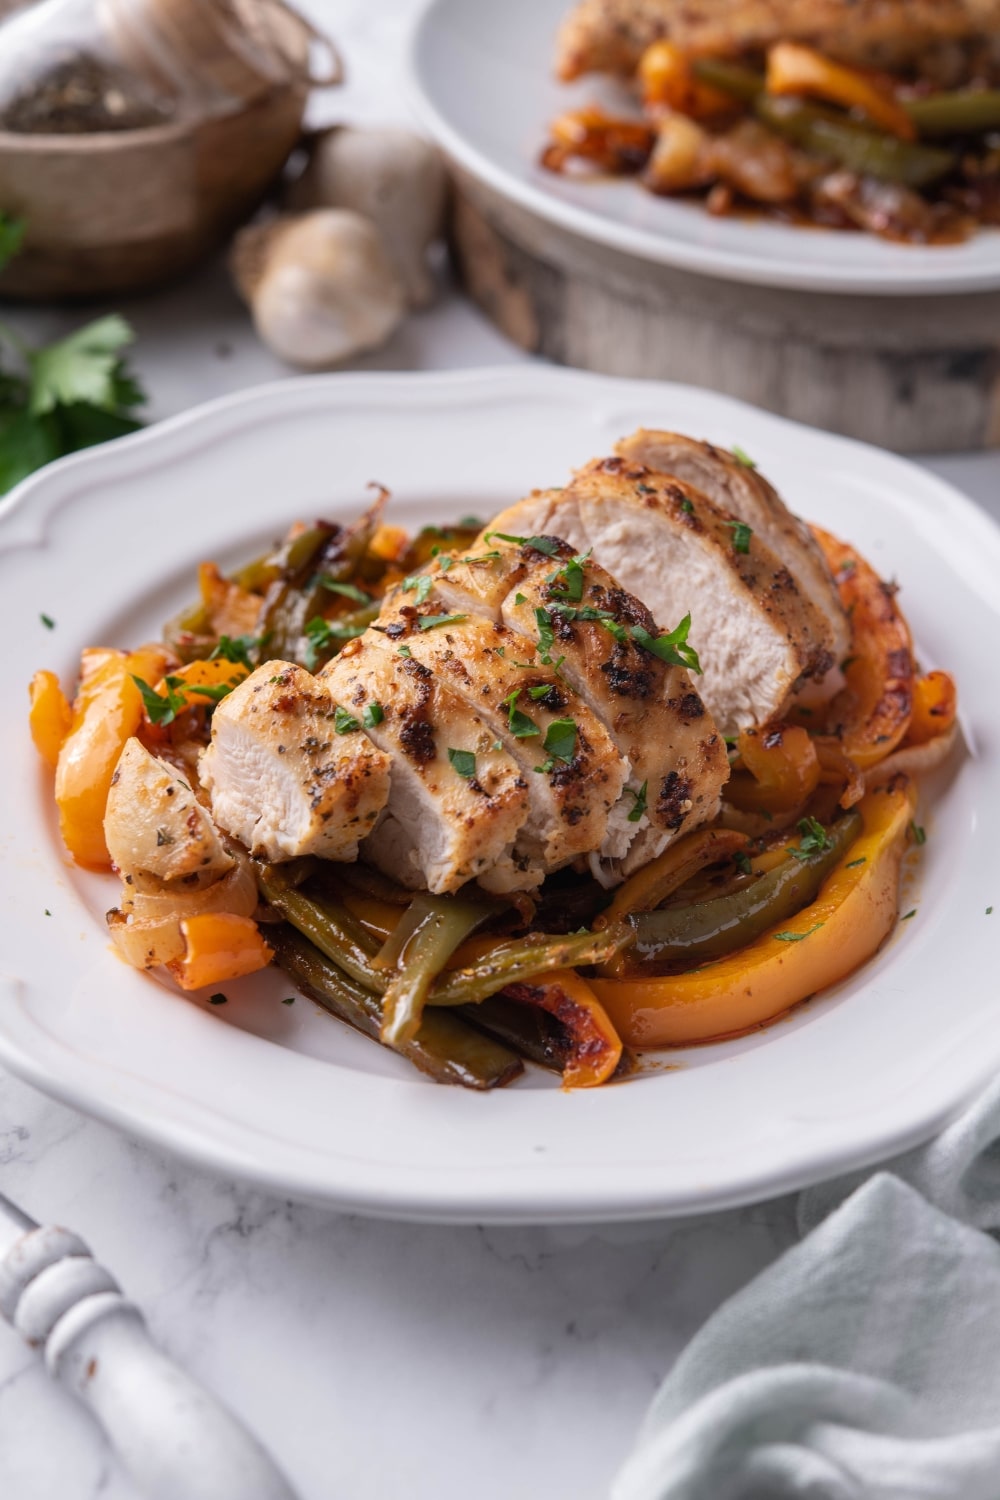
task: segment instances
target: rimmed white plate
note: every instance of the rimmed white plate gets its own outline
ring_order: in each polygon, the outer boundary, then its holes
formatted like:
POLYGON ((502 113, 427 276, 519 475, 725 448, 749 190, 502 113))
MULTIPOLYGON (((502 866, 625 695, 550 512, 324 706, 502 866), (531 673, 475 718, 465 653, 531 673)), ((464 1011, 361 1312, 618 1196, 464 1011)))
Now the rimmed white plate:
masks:
POLYGON ((984 231, 963 245, 926 248, 892 244, 868 235, 781 226, 763 219, 713 218, 697 203, 654 197, 629 179, 576 180, 547 173, 536 164, 550 121, 561 112, 595 100, 620 109, 625 97, 614 85, 590 77, 567 88, 553 78, 554 37, 573 0, 426 0, 408 44, 411 91, 423 121, 449 155, 476 178, 545 219, 592 240, 647 260, 736 281, 803 290, 901 295, 969 292, 1000 289, 1000 231, 984 231))
POLYGON ((212 1169, 282 1192, 372 1214, 448 1220, 515 1221, 653 1217, 757 1199, 880 1157, 930 1134, 1000 1062, 993 961, 1000 907, 996 852, 1000 842, 1000 712, 996 660, 1000 531, 954 490, 901 460, 698 390, 534 368, 452 374, 332 376, 287 381, 214 403, 130 438, 71 458, 27 481, 0 509, 0 578, 7 626, 2 634, 6 899, 0 990, 0 1061, 53 1096, 212 1169), (886 575, 897 578, 926 661, 954 669, 962 690, 969 750, 939 782, 922 814, 930 836, 907 903, 918 911, 867 969, 766 1032, 725 1044, 670 1054, 626 1085, 566 1095, 542 1072, 487 1097, 429 1084, 399 1060, 297 999, 276 973, 231 986, 224 1008, 184 998, 112 957, 102 921, 117 883, 68 866, 54 824, 50 777, 28 742, 23 685, 32 669, 48 665, 72 683, 80 647, 148 640, 193 591, 196 563, 210 557, 225 567, 251 555, 298 517, 355 515, 372 479, 392 487, 394 519, 408 525, 498 508, 534 486, 549 486, 638 424, 661 424, 747 449, 802 513, 857 543, 886 575))

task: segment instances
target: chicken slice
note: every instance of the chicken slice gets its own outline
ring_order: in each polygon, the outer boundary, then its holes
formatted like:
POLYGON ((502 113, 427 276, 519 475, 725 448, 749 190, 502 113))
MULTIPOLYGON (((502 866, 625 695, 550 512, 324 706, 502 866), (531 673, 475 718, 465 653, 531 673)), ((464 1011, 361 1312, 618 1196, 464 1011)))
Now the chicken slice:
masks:
POLYGON ((112 862, 130 888, 141 889, 150 886, 158 891, 175 883, 187 890, 200 889, 214 883, 233 868, 236 862, 221 838, 207 811, 200 805, 189 782, 176 769, 151 754, 135 737, 125 743, 112 779, 105 813, 104 830, 112 862))
POLYGON ((258 667, 214 710, 211 742, 200 760, 200 779, 209 792, 214 820, 256 854, 276 862, 310 854, 344 862, 356 858, 358 843, 370 831, 389 796, 390 760, 362 733, 344 729, 348 719, 325 683, 299 666, 273 660, 258 667))
POLYGON ((610 812, 619 798, 628 773, 628 763, 620 756, 603 725, 554 672, 536 660, 533 644, 487 620, 460 616, 449 623, 429 626, 426 622, 440 618, 436 603, 405 603, 405 595, 395 594, 387 600, 374 633, 380 634, 383 652, 398 651, 401 644, 421 666, 479 716, 491 735, 520 767, 531 812, 517 839, 516 852, 537 885, 545 874, 601 847, 610 812))
POLYGON ((790 572, 756 535, 741 536, 730 519, 697 489, 617 457, 593 461, 578 472, 567 489, 531 496, 495 518, 493 528, 511 533, 558 534, 579 552, 589 549, 623 589, 641 599, 661 627, 671 628, 685 615, 691 613, 690 643, 698 653, 703 672, 699 685, 701 694, 722 734, 729 735, 779 716, 801 679, 825 673, 831 657, 814 633, 815 612, 806 605, 790 572))
POLYGON ((641 429, 616 445, 618 455, 695 486, 724 511, 747 524, 791 572, 805 598, 819 611, 827 629, 826 646, 838 662, 848 653, 851 632, 833 577, 809 528, 789 510, 777 492, 755 467, 730 452, 679 434, 656 430, 641 429))
POLYGON ((440 893, 454 891, 475 877, 492 878, 491 890, 527 889, 537 883, 512 850, 529 811, 528 788, 516 762, 499 746, 486 720, 440 682, 415 653, 404 655, 373 630, 364 636, 349 644, 319 675, 325 687, 359 720, 384 759, 392 763, 391 783, 384 812, 364 844, 365 857, 403 884, 440 893))
POLYGON ((928 53, 947 50, 960 42, 974 42, 1000 31, 999 0, 581 0, 565 21, 559 35, 557 66, 561 77, 569 79, 594 70, 631 76, 644 50, 653 42, 667 38, 695 54, 727 56, 759 52, 778 40, 793 40, 813 45, 839 61, 867 68, 891 69, 926 63, 928 53))

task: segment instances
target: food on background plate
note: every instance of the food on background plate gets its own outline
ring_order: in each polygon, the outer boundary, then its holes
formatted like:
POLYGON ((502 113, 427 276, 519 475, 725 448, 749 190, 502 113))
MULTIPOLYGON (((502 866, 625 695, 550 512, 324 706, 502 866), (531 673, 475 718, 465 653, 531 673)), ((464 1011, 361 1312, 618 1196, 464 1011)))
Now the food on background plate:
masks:
POLYGON ((873 955, 897 921, 901 858, 923 835, 915 821, 915 776, 943 762, 956 738, 955 683, 941 670, 919 676, 895 593, 849 545, 796 519, 748 456, 668 432, 641 430, 575 472, 563 489, 534 492, 485 524, 472 517, 409 534, 385 521, 386 492, 351 525, 296 523, 282 542, 229 577, 204 562, 198 601, 167 624, 161 643, 85 650, 72 703, 50 671, 31 682, 31 735, 54 776, 62 840, 79 865, 116 870, 123 885, 107 923, 117 953, 137 969, 163 969, 185 991, 217 990, 274 962, 302 993, 438 1080, 484 1090, 512 1081, 528 1059, 561 1072, 567 1087, 595 1086, 631 1071, 633 1049, 710 1040, 758 1026, 848 974, 873 955))
POLYGON ((553 123, 542 165, 559 173, 573 168, 637 176, 651 193, 698 196, 717 215, 752 210, 789 222, 862 230, 902 242, 938 244, 961 242, 981 226, 1000 226, 1000 3, 996 0, 773 0, 584 0, 566 19, 559 38, 557 68, 566 81, 590 73, 610 73, 631 88, 642 110, 614 116, 594 106, 567 112, 553 123))

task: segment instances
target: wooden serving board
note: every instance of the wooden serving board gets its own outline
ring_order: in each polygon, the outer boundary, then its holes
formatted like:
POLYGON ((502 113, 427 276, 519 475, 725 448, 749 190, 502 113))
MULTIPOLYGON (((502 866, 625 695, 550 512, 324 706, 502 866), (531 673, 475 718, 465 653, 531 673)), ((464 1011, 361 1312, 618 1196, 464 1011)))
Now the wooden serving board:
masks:
POLYGON ((523 348, 564 364, 624 376, 677 380, 726 393, 798 420, 903 452, 966 451, 1000 445, 1000 293, 907 297, 846 296, 743 285, 654 264, 595 243, 541 219, 457 170, 451 236, 453 255, 466 291, 506 335, 523 348))

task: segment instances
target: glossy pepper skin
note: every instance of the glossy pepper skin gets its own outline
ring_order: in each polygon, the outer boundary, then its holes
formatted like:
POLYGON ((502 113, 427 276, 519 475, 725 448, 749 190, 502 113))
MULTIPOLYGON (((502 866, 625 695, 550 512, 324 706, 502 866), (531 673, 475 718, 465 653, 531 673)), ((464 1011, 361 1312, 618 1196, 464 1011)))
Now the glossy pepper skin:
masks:
POLYGON ((913 785, 904 778, 867 794, 859 805, 864 830, 838 862, 814 902, 774 930, 738 952, 698 970, 669 978, 589 981, 625 1044, 639 1048, 689 1045, 743 1032, 772 1020, 802 1000, 842 980, 872 956, 892 930, 897 920, 899 875, 916 801, 913 785))

